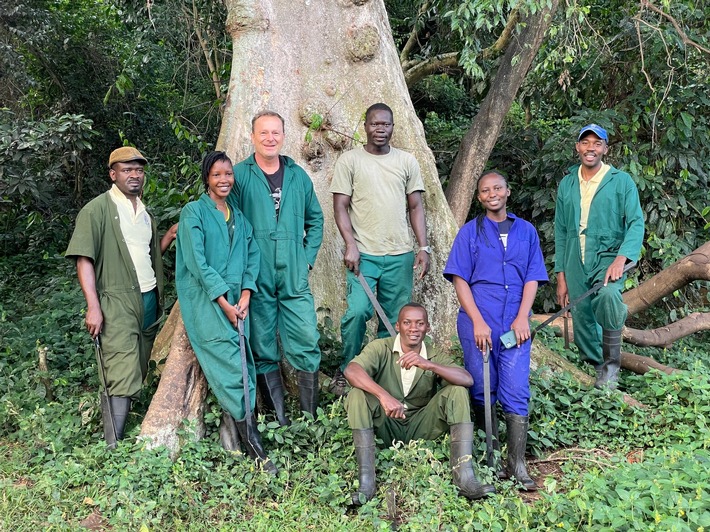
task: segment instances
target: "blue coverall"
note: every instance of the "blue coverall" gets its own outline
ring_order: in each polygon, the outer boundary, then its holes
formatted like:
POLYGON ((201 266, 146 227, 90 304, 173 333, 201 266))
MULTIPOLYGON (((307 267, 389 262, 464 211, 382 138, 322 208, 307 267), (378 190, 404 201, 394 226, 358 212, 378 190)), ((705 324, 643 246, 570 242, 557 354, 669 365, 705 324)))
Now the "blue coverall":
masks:
MULTIPOLYGON (((504 412, 524 416, 528 416, 530 351, 531 340, 524 342, 520 347, 504 348, 500 341, 500 336, 509 330, 519 311, 524 287, 527 282, 536 281, 540 284, 546 283, 548 279, 536 229, 528 222, 509 213, 507 217, 513 220, 507 239, 507 249, 503 247, 497 223, 483 216, 481 231, 477 230, 478 219, 474 219, 463 226, 456 237, 444 271, 444 276, 451 282, 454 275, 467 281, 478 309, 491 330, 492 348, 490 354, 491 397, 492 404, 499 400, 504 412)), ((476 345, 472 321, 461 307, 457 320, 457 327, 464 354, 464 365, 474 378, 474 384, 471 390, 472 400, 475 405, 484 405, 483 372, 483 355, 476 345)))

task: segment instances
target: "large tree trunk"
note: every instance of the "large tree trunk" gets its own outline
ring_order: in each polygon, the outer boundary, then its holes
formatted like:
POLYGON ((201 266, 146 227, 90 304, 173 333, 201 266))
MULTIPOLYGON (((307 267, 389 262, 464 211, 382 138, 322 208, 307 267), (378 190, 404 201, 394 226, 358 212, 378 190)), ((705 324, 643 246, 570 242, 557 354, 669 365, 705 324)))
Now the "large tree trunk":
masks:
POLYGON ((160 382, 141 427, 140 438, 145 439, 149 447, 166 446, 173 457, 178 453, 181 443, 179 433, 186 425, 192 429, 191 436, 198 439, 204 435, 205 429, 203 415, 207 384, 189 341, 182 321, 179 306, 176 302, 169 318, 156 340, 152 354, 153 361, 168 349, 167 360, 162 370, 160 382))
POLYGON ((510 108, 547 31, 558 5, 558 0, 551 0, 550 5, 540 10, 535 14, 524 17, 522 21, 522 29, 518 35, 513 37, 501 61, 499 69, 479 110, 463 140, 453 166, 446 191, 446 197, 458 226, 463 225, 467 218, 476 189, 475 185, 484 168, 501 130, 505 116, 510 108))

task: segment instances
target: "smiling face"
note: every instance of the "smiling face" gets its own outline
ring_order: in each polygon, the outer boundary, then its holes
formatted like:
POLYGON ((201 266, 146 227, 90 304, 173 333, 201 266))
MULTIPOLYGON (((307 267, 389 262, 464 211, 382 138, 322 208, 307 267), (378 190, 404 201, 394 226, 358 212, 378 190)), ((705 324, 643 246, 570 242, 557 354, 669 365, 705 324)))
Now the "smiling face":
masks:
POLYGON ((141 194, 145 178, 144 165, 141 161, 131 161, 120 163, 114 163, 109 172, 110 177, 112 181, 123 194, 129 199, 137 197, 141 194))
POLYGON ((225 201, 230 192, 234 183, 234 179, 233 168, 229 161, 223 160, 219 160, 213 164, 209 171, 207 183, 208 187, 208 193, 211 198, 216 201, 225 201))
POLYGON ((401 309, 395 328, 400 335, 400 340, 403 348, 407 350, 413 350, 419 347, 430 329, 426 309, 418 307, 406 306, 401 309))
POLYGON ((602 157, 607 154, 608 148, 607 143, 592 132, 589 132, 576 143, 575 147, 580 159, 582 166, 589 171, 591 175, 595 174, 600 168, 602 163, 602 157))
POLYGON ((284 140, 284 131, 283 124, 280 118, 276 116, 265 115, 258 118, 253 124, 252 139, 255 151, 257 162, 262 161, 271 161, 279 156, 284 140))
POLYGON ((365 131, 367 139, 366 150, 371 153, 388 153, 390 139, 392 135, 394 126, 392 114, 386 110, 374 109, 367 115, 365 123, 365 131))
POLYGON ((493 173, 489 173, 484 175, 479 179, 478 186, 478 199, 486 210, 486 214, 490 217, 496 219, 505 217, 507 200, 510 195, 510 190, 505 179, 500 175, 493 173))

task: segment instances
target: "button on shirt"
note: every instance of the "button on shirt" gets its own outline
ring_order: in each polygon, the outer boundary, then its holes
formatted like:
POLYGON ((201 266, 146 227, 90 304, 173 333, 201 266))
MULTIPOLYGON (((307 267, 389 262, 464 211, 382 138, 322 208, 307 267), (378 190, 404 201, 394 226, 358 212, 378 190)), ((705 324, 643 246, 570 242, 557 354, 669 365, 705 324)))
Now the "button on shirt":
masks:
POLYGON ((582 176, 582 166, 579 167, 578 173, 580 188, 580 224, 579 228, 581 257, 584 263, 586 236, 586 230, 591 203, 600 183, 610 168, 610 166, 603 163, 598 171, 588 182, 582 176))
POLYGON ((156 287, 157 283, 150 256, 150 244, 152 236, 151 220, 141 201, 138 197, 135 211, 131 201, 114 184, 110 190, 110 197, 115 204, 119 214, 120 227, 134 266, 142 293, 149 292, 156 287))
MULTIPOLYGON (((401 374, 403 393, 405 397, 408 395, 413 384, 417 368, 415 365, 408 369, 401 367, 401 374)), ((400 336, 398 333, 395 339, 394 344, 392 349, 393 353, 397 353, 400 357, 405 354, 402 349, 401 344, 400 336)), ((428 359, 426 345, 422 341, 420 356, 425 359, 428 359)))

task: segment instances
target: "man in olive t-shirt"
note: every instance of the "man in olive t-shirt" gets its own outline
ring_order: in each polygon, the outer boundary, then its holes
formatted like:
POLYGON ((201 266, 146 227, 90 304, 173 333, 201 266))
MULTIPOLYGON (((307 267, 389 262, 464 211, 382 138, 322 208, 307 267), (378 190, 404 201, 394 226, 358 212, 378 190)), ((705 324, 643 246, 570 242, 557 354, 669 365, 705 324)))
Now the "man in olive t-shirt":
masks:
MULTIPOLYGON (((365 334, 367 322, 375 311, 357 277, 360 272, 378 299, 390 322, 395 322, 400 308, 411 299, 414 269, 419 269, 419 279, 428 271, 430 249, 427 244, 425 216, 421 195, 425 189, 419 166, 413 155, 389 145, 394 126, 392 110, 382 102, 369 107, 365 115, 366 144, 343 154, 337 161, 330 189, 333 199, 335 220, 346 247, 344 257, 347 287, 347 310, 341 321, 341 333, 343 344, 343 360, 331 383, 330 390, 337 395, 344 395, 347 385, 342 372, 351 360, 360 352, 365 334), (416 255, 412 250, 412 244, 407 223, 407 217, 420 247, 416 255)), ((379 323, 378 337, 388 336, 384 323, 379 323)))

